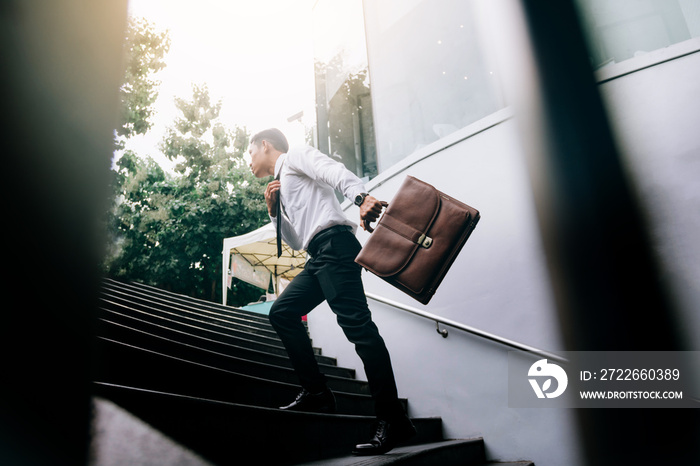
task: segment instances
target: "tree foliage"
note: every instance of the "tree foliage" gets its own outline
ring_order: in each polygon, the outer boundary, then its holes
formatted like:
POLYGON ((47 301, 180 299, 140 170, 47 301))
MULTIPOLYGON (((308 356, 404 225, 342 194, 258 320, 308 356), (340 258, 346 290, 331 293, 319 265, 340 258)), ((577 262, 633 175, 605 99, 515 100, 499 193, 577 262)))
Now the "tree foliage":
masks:
MULTIPOLYGON (((207 86, 194 86, 191 99, 176 99, 175 103, 180 115, 168 130, 159 148, 164 155, 177 163, 174 173, 163 170, 152 158, 144 158, 129 150, 124 152, 114 166, 114 205, 108 216, 108 230, 111 239, 104 265, 107 274, 116 278, 133 280, 206 299, 221 301, 221 251, 224 238, 246 233, 261 226, 269 220, 263 196, 265 182, 255 178, 245 164, 243 156, 248 146, 249 134, 245 128, 226 129, 219 121, 221 102, 211 102, 207 86)), ((163 67, 161 51, 167 51, 168 36, 157 33, 146 23, 131 20, 127 43, 132 43, 131 71, 127 70, 122 91, 123 121, 117 132, 124 140, 135 134, 145 133, 151 126, 149 120, 157 91, 157 83, 146 76, 163 67)), ((243 304, 257 298, 261 290, 236 280, 229 296, 231 304, 243 304)))
POLYGON ((170 39, 167 31, 156 31, 155 27, 144 19, 130 17, 128 23, 124 45, 124 53, 125 67, 123 83, 120 89, 121 110, 120 115, 120 121, 116 131, 118 137, 116 146, 122 150, 124 146, 124 140, 136 134, 145 134, 152 126, 150 119, 153 113, 153 106, 158 96, 158 89, 160 82, 154 78, 155 74, 166 67, 165 57, 170 47, 170 39))

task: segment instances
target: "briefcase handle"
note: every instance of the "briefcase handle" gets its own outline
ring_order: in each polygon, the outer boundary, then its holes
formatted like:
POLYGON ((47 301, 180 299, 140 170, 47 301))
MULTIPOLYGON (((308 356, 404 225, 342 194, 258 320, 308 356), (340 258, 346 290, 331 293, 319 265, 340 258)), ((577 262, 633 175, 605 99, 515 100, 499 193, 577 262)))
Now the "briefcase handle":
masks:
MULTIPOLYGON (((371 222, 367 220, 364 220, 364 224, 365 230, 369 232, 370 233, 371 233, 375 230, 371 227, 371 222)), ((388 202, 384 201, 380 201, 380 202, 384 208, 388 207, 388 202)))

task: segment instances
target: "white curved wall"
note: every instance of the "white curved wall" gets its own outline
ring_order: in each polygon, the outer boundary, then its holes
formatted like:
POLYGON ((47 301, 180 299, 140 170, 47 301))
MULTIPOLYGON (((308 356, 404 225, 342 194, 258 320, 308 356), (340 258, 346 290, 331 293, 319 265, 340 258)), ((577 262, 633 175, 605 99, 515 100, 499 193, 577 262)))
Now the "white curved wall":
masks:
MULTIPOLYGON (((375 197, 390 201, 405 175, 412 175, 481 210, 482 219, 430 304, 425 307, 428 311, 513 340, 553 352, 563 348, 515 119, 507 108, 425 148, 377 177, 368 186, 375 197)), ((651 231, 668 280, 679 303, 683 323, 695 350, 700 346, 700 241, 700 104, 700 43, 696 39, 599 71, 600 88, 608 106, 611 119, 648 217, 655 220, 651 231)), ((392 355, 401 397, 408 397, 412 416, 442 416, 447 438, 484 437, 490 459, 503 460, 530 459, 539 466, 578 465, 583 463, 573 410, 508 408, 507 371, 508 348, 453 329, 445 340, 435 332, 435 323, 371 301, 373 315, 392 355)), ((337 357, 340 364, 356 368, 363 378, 361 363, 340 330, 325 303, 309 316, 309 328, 315 345, 323 347, 326 354, 337 357)), ((417 307, 424 307, 365 271, 366 290, 417 307)), ((348 216, 358 218, 357 207, 347 205, 348 216)), ((365 242, 367 234, 360 231, 357 238, 365 242)))

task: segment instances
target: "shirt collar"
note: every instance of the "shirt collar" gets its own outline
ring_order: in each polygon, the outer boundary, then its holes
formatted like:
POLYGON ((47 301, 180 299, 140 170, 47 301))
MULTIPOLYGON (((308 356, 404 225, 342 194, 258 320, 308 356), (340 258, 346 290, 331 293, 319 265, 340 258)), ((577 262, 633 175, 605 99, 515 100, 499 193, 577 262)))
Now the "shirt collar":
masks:
POLYGON ((280 172, 282 166, 287 155, 286 153, 280 155, 276 161, 276 162, 274 170, 274 176, 277 180, 278 179, 280 172))

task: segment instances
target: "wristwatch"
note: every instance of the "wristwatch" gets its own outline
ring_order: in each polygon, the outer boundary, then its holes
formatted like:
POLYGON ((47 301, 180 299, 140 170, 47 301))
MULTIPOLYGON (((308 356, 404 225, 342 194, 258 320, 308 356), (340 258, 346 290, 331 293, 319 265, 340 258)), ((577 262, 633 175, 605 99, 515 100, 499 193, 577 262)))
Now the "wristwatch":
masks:
POLYGON ((358 206, 361 206, 364 201, 364 200, 368 194, 369 193, 361 193, 357 195, 354 200, 354 204, 358 206))

